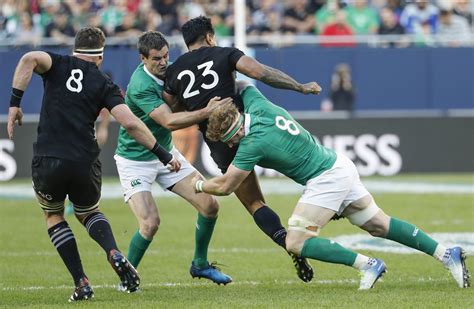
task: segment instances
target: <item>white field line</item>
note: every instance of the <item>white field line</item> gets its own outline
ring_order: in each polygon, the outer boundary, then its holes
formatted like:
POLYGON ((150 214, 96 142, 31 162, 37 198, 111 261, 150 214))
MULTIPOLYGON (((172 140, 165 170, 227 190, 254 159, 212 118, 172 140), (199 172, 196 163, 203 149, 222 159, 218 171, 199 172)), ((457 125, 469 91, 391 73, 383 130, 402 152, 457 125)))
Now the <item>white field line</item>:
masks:
MULTIPOLYGON (((141 284, 141 288, 177 287, 190 287, 211 286, 215 286, 215 283, 205 281, 203 282, 162 282, 141 284)), ((304 283, 298 280, 274 280, 272 281, 241 281, 233 282, 227 286, 229 287, 236 286, 255 286, 272 284, 273 285, 307 285, 309 283, 304 283)), ((59 285, 57 286, 39 286, 17 287, 1 287, 0 291, 23 291, 46 290, 69 290, 73 288, 72 286, 64 285, 59 285)), ((354 289, 359 282, 360 281, 353 279, 344 279, 340 280, 314 280, 309 284, 314 285, 354 285, 354 289)), ((424 277, 409 279, 420 283, 427 282, 447 282, 452 279, 446 276, 446 278, 440 278, 424 277)), ((116 289, 118 285, 104 284, 97 285, 91 285, 95 289, 116 289)), ((407 282, 407 278, 391 278, 390 281, 407 282)))
MULTIPOLYGON (((388 181, 365 181, 364 183, 368 190, 373 193, 432 193, 455 194, 474 194, 474 184, 455 184, 416 182, 388 181)), ((286 178, 280 179, 265 179, 261 180, 262 191, 266 194, 300 194, 304 187, 286 178)), ((2 183, 0 187, 0 198, 14 198, 19 199, 30 198, 34 198, 34 193, 31 185, 27 184, 10 185, 2 183)), ((123 198, 123 193, 122 188, 119 183, 107 183, 102 186, 102 199, 123 198)), ((177 197, 168 191, 162 190, 158 185, 153 185, 152 192, 155 197, 177 197)))

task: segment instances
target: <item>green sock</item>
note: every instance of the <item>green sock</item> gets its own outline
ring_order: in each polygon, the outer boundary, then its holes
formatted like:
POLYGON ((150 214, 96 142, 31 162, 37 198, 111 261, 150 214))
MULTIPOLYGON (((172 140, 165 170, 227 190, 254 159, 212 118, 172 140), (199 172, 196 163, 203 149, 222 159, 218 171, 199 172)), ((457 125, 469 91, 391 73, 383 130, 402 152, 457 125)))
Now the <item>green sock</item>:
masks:
POLYGON ((392 217, 390 221, 389 230, 386 238, 397 242, 426 253, 432 256, 438 244, 438 243, 421 230, 415 226, 409 223, 392 217))
POLYGON ((328 239, 321 238, 317 237, 313 237, 306 240, 304 244, 301 252, 301 256, 306 258, 310 258, 326 262, 339 264, 343 264, 349 266, 353 265, 357 257, 357 253, 343 247, 337 243, 328 239))
POLYGON ((128 254, 128 259, 131 264, 136 268, 137 268, 141 260, 150 244, 152 240, 148 240, 143 237, 140 233, 138 229, 135 234, 133 236, 130 242, 128 254))
POLYGON ((208 265, 207 255, 208 251, 208 248, 217 218, 207 218, 198 213, 198 218, 196 223, 195 238, 195 249, 194 260, 193 258, 194 264, 198 267, 204 267, 208 265))

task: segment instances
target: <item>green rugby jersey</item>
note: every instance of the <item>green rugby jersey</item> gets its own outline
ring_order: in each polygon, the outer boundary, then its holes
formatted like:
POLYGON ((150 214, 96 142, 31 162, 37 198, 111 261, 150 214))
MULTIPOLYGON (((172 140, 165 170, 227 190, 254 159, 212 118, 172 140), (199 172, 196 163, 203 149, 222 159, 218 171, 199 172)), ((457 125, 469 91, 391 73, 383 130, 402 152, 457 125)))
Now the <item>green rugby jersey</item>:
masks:
MULTIPOLYGON (((145 123, 157 140, 159 144, 169 151, 172 149, 171 132, 157 123, 148 116, 154 109, 165 103, 162 98, 163 81, 153 75, 147 70, 142 62, 136 69, 132 75, 126 91, 125 101, 133 113, 145 123)), ((156 156, 146 148, 137 142, 134 138, 129 135, 123 127, 120 127, 116 152, 116 154, 130 160, 141 161, 146 161, 157 160, 156 156)))
POLYGON ((250 171, 256 165, 277 170, 299 183, 305 185, 307 181, 317 176, 332 167, 336 159, 336 155, 334 151, 323 146, 315 141, 314 137, 298 123, 294 119, 287 111, 273 104, 261 94, 257 88, 251 86, 246 88, 242 94, 244 104, 246 135, 240 142, 237 153, 232 164, 240 169, 250 171))

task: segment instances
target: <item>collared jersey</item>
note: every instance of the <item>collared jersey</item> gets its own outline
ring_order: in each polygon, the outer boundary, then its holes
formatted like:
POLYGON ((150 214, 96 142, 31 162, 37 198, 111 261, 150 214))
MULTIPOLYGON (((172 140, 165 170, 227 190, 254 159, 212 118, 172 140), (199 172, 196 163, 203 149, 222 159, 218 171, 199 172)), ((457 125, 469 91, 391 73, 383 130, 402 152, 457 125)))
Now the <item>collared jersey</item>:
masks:
MULTIPOLYGON (((162 100, 163 81, 155 76, 147 70, 142 62, 135 70, 130 79, 126 92, 125 101, 133 113, 145 123, 157 140, 157 142, 167 150, 170 151, 172 147, 171 134, 169 130, 156 123, 149 115, 154 109, 166 103, 162 100)), ((156 156, 149 150, 137 142, 134 138, 129 135, 123 127, 120 127, 116 152, 120 156, 130 160, 143 161, 148 161, 157 160, 156 156)))
POLYGON ((236 155, 232 164, 242 170, 251 171, 256 165, 277 170, 297 182, 304 185, 309 180, 331 168, 336 160, 336 155, 334 151, 323 146, 315 141, 314 137, 306 130, 285 110, 275 105, 263 96, 257 88, 249 86, 241 93, 244 103, 246 136, 242 138, 236 155))
POLYGON ((80 59, 76 57, 48 53, 53 61, 50 69, 41 75, 44 86, 44 93, 37 132, 38 132, 37 140, 34 145, 34 156, 46 156, 78 161, 93 162, 98 156, 100 151, 95 136, 94 124, 102 108, 107 108, 110 112, 116 105, 124 103, 119 87, 112 82, 108 76, 102 73, 94 63, 80 59))
MULTIPOLYGON (((178 97, 180 101, 188 111, 193 111, 201 109, 207 106, 209 100, 216 96, 223 98, 232 97, 239 110, 243 110, 243 105, 240 96, 236 93, 235 78, 236 63, 245 54, 237 48, 216 46, 214 47, 203 47, 186 53, 182 55, 172 64, 167 69, 165 91, 178 97)), ((199 126, 204 136, 207 128, 207 119, 199 124, 199 126)))

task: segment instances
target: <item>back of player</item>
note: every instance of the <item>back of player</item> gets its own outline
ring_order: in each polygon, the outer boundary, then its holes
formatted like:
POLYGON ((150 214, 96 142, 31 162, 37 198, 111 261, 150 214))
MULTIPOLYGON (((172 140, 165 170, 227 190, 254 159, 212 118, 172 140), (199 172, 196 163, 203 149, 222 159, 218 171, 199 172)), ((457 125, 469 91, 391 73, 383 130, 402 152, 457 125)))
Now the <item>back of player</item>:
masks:
POLYGON ((66 159, 73 161, 85 161, 92 162, 98 157, 99 149, 95 138, 94 123, 103 107, 111 110, 114 106, 123 102, 119 88, 104 74, 100 72, 95 63, 70 56, 49 53, 52 61, 51 68, 42 75, 44 86, 44 94, 38 130, 38 137, 34 147, 34 156, 45 156, 66 159))
POLYGON ((275 105, 265 98, 256 87, 248 86, 242 93, 242 97, 245 103, 244 111, 246 131, 250 133, 241 141, 233 163, 238 168, 249 171, 253 170, 255 165, 275 169, 303 185, 309 180, 317 176, 332 166, 336 160, 336 155, 333 150, 326 148, 315 141, 313 136, 305 129, 284 109, 275 105))
MULTIPOLYGON (((169 94, 176 95, 187 110, 192 111, 204 108, 212 97, 218 96, 223 98, 232 96, 240 111, 243 108, 242 102, 236 91, 235 78, 236 63, 244 54, 239 50, 235 48, 213 46, 211 47, 203 46, 198 49, 192 50, 178 58, 179 59, 168 67, 166 75, 166 90, 169 94)), ((205 133, 207 121, 200 124, 200 129, 205 133)))

